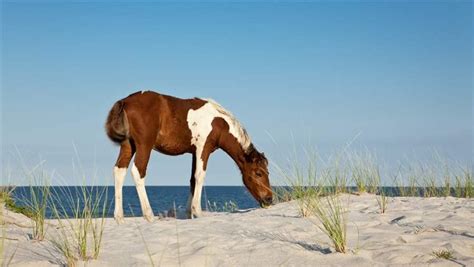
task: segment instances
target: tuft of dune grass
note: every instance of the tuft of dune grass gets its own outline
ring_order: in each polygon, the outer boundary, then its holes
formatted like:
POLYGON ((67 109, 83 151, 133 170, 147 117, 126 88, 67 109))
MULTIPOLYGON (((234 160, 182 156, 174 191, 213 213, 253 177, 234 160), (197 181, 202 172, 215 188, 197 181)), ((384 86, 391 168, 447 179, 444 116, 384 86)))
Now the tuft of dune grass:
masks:
POLYGON ((439 250, 434 250, 432 253, 432 255, 439 259, 453 260, 455 259, 452 250, 442 249, 439 250))
POLYGON ((315 215, 319 222, 315 224, 331 241, 333 245, 336 252, 342 253, 346 253, 347 249, 347 224, 348 220, 347 215, 347 211, 345 207, 337 195, 331 195, 320 199, 316 199, 311 206, 312 213, 315 215))
POLYGON ((375 194, 379 186, 381 180, 379 168, 375 154, 366 149, 365 151, 361 152, 346 152, 350 166, 351 177, 357 189, 358 193, 371 193, 375 194))
POLYGON ((67 187, 59 187, 53 195, 55 199, 52 202, 52 211, 58 225, 55 232, 51 234, 50 238, 52 243, 56 250, 62 254, 68 266, 75 266, 79 260, 86 261, 98 259, 100 254, 103 234, 105 226, 105 219, 107 208, 107 187, 100 188, 94 187, 81 186, 79 192, 73 192, 67 187), (66 207, 72 207, 72 216, 68 214, 66 207), (56 199, 62 197, 64 199, 56 199))
POLYGON ((376 197, 377 203, 379 207, 380 213, 383 214, 386 212, 388 204, 388 197, 385 193, 382 187, 380 187, 379 192, 379 193, 376 197))

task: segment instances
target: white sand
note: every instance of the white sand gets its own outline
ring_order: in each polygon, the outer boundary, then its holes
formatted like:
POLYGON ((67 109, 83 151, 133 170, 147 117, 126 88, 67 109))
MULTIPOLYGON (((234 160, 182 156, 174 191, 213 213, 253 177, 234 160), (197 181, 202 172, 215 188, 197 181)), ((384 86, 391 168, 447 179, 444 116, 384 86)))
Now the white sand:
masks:
MULTIPOLYGON (((399 198, 391 199, 386 214, 379 214, 376 200, 374 195, 354 196, 344 195, 343 199, 348 200, 349 219, 348 230, 348 246, 350 250, 347 254, 336 253, 325 235, 309 219, 299 218, 295 202, 278 204, 268 209, 260 209, 230 214, 208 214, 203 218, 192 220, 166 219, 148 223, 141 218, 127 218, 125 225, 118 225, 111 219, 107 219, 102 250, 99 260, 87 262, 86 266, 152 266, 146 247, 147 246, 155 266, 319 266, 324 265, 347 266, 374 266, 395 265, 474 266, 474 200, 450 198, 399 198), (454 260, 437 259, 431 252, 441 249, 453 250, 454 260), (143 233, 144 239, 140 235, 138 229, 143 233)), ((5 257, 7 261, 15 250, 10 266, 43 266, 60 265, 62 258, 48 241, 38 242, 29 240, 30 229, 21 226, 28 225, 28 219, 20 215, 7 212, 6 217, 7 223, 5 257)), ((50 225, 48 232, 54 234, 54 227, 50 225)), ((49 221, 54 226, 56 221, 49 221)))

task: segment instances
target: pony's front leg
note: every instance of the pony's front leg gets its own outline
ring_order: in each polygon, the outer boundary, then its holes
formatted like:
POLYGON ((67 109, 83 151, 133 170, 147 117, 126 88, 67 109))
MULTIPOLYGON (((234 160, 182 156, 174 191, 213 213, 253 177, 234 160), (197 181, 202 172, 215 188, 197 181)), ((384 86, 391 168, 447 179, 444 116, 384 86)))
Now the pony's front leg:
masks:
POLYGON ((188 219, 192 219, 193 217, 192 207, 193 195, 194 197, 195 184, 196 178, 195 180, 196 162, 196 156, 194 153, 192 156, 192 167, 190 183, 190 193, 188 199, 187 206, 187 210, 186 210, 188 219))
POLYGON ((154 219, 154 215, 150 204, 147 195, 145 187, 145 182, 146 170, 150 155, 152 149, 147 147, 137 145, 137 152, 134 163, 132 167, 132 175, 135 182, 137 191, 139 198, 144 218, 151 223, 154 219))
POLYGON ((195 173, 195 182, 194 191, 190 197, 190 201, 188 201, 188 215, 189 219, 202 217, 201 199, 202 193, 202 189, 206 172, 205 171, 201 169, 200 172, 198 169, 195 173))
POLYGON ((201 200, 202 190, 206 173, 206 167, 207 163, 208 155, 203 156, 197 153, 197 155, 193 155, 193 176, 195 176, 191 178, 191 194, 188 201, 188 206, 187 210, 188 216, 191 219, 196 217, 197 218, 202 216, 201 200))

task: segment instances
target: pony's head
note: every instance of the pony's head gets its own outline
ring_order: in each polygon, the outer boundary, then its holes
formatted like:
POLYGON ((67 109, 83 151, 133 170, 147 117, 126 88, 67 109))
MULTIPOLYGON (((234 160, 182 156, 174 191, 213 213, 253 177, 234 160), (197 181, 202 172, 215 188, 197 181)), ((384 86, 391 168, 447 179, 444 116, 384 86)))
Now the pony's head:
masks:
POLYGON ((259 202, 261 207, 265 207, 271 205, 273 200, 272 191, 269 180, 268 161, 263 153, 259 152, 254 148, 252 144, 245 156, 245 163, 243 167, 243 181, 245 185, 254 198, 259 202))

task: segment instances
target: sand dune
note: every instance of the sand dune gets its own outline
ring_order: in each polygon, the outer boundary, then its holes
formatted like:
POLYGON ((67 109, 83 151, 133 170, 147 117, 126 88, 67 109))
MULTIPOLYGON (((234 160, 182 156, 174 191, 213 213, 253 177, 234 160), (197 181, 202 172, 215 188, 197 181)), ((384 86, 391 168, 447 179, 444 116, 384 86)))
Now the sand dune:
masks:
MULTIPOLYGON (((206 217, 193 220, 159 219, 152 223, 147 223, 141 218, 127 218, 125 225, 118 225, 111 219, 107 219, 101 253, 99 260, 87 262, 86 266, 150 266, 152 261, 155 266, 368 266, 403 265, 463 266, 474 266, 474 200, 451 198, 394 198, 389 201, 387 214, 379 214, 375 195, 356 196, 343 194, 342 199, 349 209, 348 240, 349 252, 345 254, 335 253, 329 240, 314 224, 315 218, 299 218, 295 202, 282 203, 267 209, 252 210, 229 214, 221 213, 207 213, 206 217), (454 259, 450 260, 440 259, 432 255, 432 251, 441 249, 452 250, 454 259)), ((29 223, 27 218, 7 211, 4 216, 7 222, 5 255, 7 259, 16 250, 10 266, 47 266, 60 265, 62 257, 48 241, 37 242, 29 240, 30 229, 25 228, 29 223)), ((53 233, 56 222, 51 219, 48 232, 53 233)))

